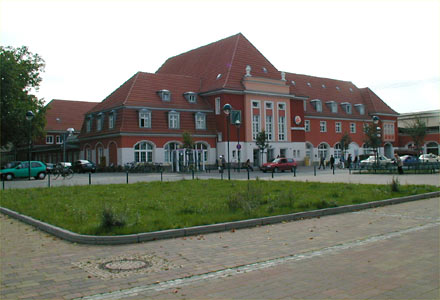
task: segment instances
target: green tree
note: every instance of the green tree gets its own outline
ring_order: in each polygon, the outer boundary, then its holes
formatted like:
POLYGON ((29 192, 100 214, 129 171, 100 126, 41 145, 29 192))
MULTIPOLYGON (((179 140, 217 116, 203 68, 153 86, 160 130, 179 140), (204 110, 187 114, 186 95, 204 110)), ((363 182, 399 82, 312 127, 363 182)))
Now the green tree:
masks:
POLYGON ((347 149, 348 151, 349 146, 352 141, 351 137, 348 133, 344 133, 340 141, 341 148, 342 152, 342 154, 345 158, 345 153, 347 149))
POLYGON ((183 143, 183 148, 188 149, 193 149, 194 145, 194 143, 191 134, 189 132, 185 131, 182 135, 183 143))
POLYGON ((26 112, 30 110, 34 112, 35 116, 32 122, 31 133, 33 139, 44 136, 45 118, 45 113, 44 100, 36 97, 33 93, 37 91, 41 82, 41 74, 44 70, 45 64, 43 59, 37 54, 32 53, 24 46, 20 48, 6 47, 0 46, 0 56, 1 88, 0 93, 1 97, 0 101, 1 123, 1 147, 10 146, 14 147, 27 145, 29 132, 29 128, 25 117, 26 112))
POLYGON ((269 146, 268 140, 267 139, 267 135, 264 130, 257 134, 256 140, 256 144, 260 151, 261 155, 261 160, 260 164, 261 164, 263 160, 263 156, 264 150, 268 148, 269 146))
POLYGON ((376 149, 379 148, 382 143, 382 136, 380 131, 380 127, 379 127, 373 123, 370 124, 365 126, 364 129, 365 137, 364 141, 367 147, 376 149))
POLYGON ((408 123, 407 122, 407 127, 403 130, 405 134, 406 133, 412 138, 415 150, 418 152, 416 153, 421 153, 422 147, 423 146, 425 137, 427 133, 427 127, 425 122, 419 118, 416 118, 416 119, 408 123))

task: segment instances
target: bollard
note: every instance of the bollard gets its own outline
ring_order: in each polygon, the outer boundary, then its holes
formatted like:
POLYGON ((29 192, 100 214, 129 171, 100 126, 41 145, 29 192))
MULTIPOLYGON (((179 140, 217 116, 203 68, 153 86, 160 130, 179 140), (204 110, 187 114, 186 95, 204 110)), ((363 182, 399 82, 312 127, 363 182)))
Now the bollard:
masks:
POLYGON ((221 172, 221 180, 223 180, 223 172, 221 172))
POLYGON ((194 169, 192 169, 192 178, 194 181, 194 169))
POLYGON ((248 167, 247 170, 247 179, 250 180, 250 172, 248 167))
POLYGON ((316 165, 314 165, 314 176, 316 176, 316 165))
POLYGON ((128 185, 128 169, 126 172, 126 182, 128 185))
POLYGON ((50 188, 50 173, 48 173, 48 188, 50 188))
POLYGON ((335 168, 333 166, 332 170, 334 176, 335 173, 335 168))
POLYGON ((5 190, 5 181, 6 180, 2 179, 2 189, 5 190))
POLYGON ((163 182, 163 170, 161 168, 161 182, 163 182))
POLYGON ((271 174, 273 180, 274 176, 274 168, 272 171, 272 176, 271 174))
POLYGON ((294 177, 296 177, 296 173, 297 167, 295 165, 294 170, 294 177))
POLYGON ((351 166, 349 169, 349 174, 351 174, 351 166))
POLYGON ((89 172, 89 185, 91 185, 91 172, 89 172))

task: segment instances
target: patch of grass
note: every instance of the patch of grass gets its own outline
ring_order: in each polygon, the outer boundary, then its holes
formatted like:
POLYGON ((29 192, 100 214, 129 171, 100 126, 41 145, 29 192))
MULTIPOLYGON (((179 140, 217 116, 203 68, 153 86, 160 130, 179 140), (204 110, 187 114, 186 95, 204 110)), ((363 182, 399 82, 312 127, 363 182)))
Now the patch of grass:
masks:
POLYGON ((175 182, 158 182, 112 185, 79 186, 29 189, 6 190, 0 192, 0 205, 26 215, 80 234, 106 235, 129 234, 225 222, 318 209, 354 204, 434 191, 439 189, 432 186, 414 186, 400 185, 398 191, 390 189, 389 185, 372 185, 281 181, 265 181, 188 180, 175 182))

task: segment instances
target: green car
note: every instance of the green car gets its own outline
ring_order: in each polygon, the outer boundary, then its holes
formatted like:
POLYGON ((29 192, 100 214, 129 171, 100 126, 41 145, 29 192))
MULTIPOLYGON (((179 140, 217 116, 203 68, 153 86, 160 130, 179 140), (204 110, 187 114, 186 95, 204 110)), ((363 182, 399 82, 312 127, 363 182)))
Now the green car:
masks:
MULTIPOLYGON (((2 180, 11 180, 15 178, 27 178, 29 175, 29 161, 23 161, 21 162, 15 162, 11 164, 4 169, 0 170, 2 180)), ((34 177, 36 179, 44 179, 46 176, 46 165, 39 161, 31 161, 31 177, 34 177)))

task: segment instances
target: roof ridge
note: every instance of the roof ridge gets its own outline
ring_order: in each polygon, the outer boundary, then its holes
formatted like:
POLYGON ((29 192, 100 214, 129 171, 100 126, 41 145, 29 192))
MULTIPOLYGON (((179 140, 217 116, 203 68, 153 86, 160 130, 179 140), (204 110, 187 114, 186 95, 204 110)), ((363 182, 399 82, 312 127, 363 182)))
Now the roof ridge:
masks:
POLYGON ((323 77, 311 75, 295 73, 290 72, 286 72, 286 74, 302 76, 313 77, 311 78, 321 79, 337 81, 342 82, 350 83, 357 87, 351 80, 344 80, 331 78, 327 77, 323 77))
POLYGON ((122 103, 122 105, 125 105, 128 100, 129 97, 136 82, 138 78, 140 73, 143 73, 141 72, 137 72, 134 79, 132 84, 131 85, 126 97, 122 103))
POLYGON ((230 74, 235 57, 235 55, 237 51, 238 45, 240 38, 241 33, 240 33, 238 34, 237 35, 237 39, 234 48, 230 65, 228 67, 228 71, 225 80, 223 84, 223 88, 225 88, 227 84, 230 74))

